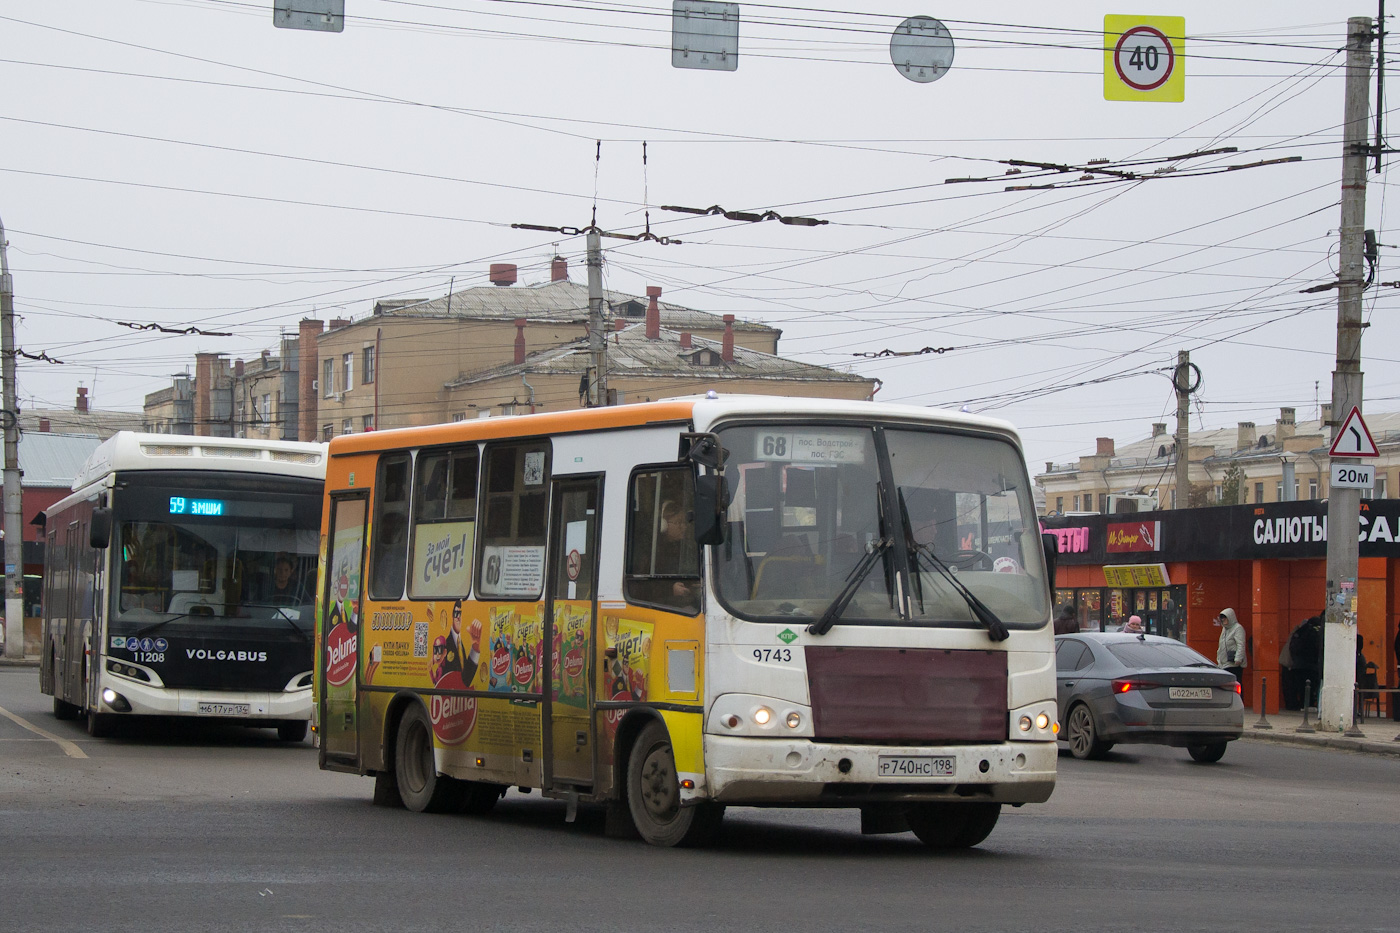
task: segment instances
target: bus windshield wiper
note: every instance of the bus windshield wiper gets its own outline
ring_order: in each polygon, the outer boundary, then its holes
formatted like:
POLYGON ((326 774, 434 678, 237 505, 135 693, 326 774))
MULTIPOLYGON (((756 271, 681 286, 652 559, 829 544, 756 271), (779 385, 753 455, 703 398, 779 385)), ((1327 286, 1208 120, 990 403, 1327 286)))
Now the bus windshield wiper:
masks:
POLYGON ((849 604, 858 588, 865 580, 891 543, 890 538, 882 538, 872 544, 849 574, 843 587, 826 609, 820 618, 808 627, 808 633, 822 635, 827 633, 849 604))
POLYGON ((923 567, 921 556, 928 558, 929 565, 937 571, 963 599, 974 616, 987 630, 991 641, 1000 642, 1009 638, 1009 630, 999 617, 962 583, 940 558, 934 552, 931 546, 912 542, 910 552, 914 556, 916 572, 923 567))
POLYGON ((142 637, 163 627, 166 625, 184 618, 192 618, 192 612, 184 612, 173 615, 169 618, 153 623, 144 627, 136 632, 136 637, 142 637))
POLYGON ((255 608, 272 610, 274 617, 286 621, 291 628, 304 640, 309 640, 308 629, 301 626, 286 610, 296 610, 300 615, 300 604, 296 606, 253 602, 246 602, 241 605, 246 608, 251 607, 255 608))

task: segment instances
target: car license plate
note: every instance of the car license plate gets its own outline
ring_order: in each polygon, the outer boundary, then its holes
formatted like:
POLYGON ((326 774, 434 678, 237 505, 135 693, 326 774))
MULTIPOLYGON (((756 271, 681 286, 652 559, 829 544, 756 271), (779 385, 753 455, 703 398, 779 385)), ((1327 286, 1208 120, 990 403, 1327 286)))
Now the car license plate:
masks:
POLYGON ((202 715, 233 716, 245 716, 249 714, 251 704, 201 702, 198 705, 198 713, 202 715))
POLYGON ((889 756, 881 755, 878 761, 878 775, 882 777, 941 777, 952 776, 955 772, 955 759, 950 756, 889 756))
POLYGON ((1176 700, 1207 700, 1212 698, 1213 692, 1212 687, 1169 687, 1169 698, 1176 700))

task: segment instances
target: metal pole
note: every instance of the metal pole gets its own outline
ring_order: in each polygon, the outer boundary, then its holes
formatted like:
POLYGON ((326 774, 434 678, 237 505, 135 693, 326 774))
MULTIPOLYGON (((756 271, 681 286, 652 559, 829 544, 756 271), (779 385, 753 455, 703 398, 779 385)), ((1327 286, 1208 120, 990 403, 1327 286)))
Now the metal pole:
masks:
MULTIPOLYGON (((1361 408, 1363 393, 1360 348, 1362 329, 1362 300, 1365 281, 1364 239, 1367 156, 1367 127, 1371 57, 1372 20, 1364 16, 1348 19, 1348 50, 1345 101, 1336 366, 1333 375, 1333 436, 1353 407, 1361 408)), ((1332 732, 1343 732, 1355 684, 1354 666, 1357 612, 1358 541, 1360 490, 1353 488, 1329 489, 1326 588, 1327 596, 1324 631, 1324 667, 1318 706, 1318 725, 1332 732)))
POLYGON ((5 626, 5 657, 10 658, 24 658, 22 499, 18 454, 19 436, 13 314, 13 288, 8 266, 3 222, 0 222, 0 355, 3 359, 3 400, 0 404, 4 430, 4 468, 3 491, 4 500, 5 626))
POLYGON ((1261 677, 1261 681, 1259 705, 1259 719, 1253 726, 1254 729, 1265 730, 1272 730, 1272 726, 1267 719, 1267 704, 1268 684, 1267 677, 1261 677))
POLYGON ((1190 492, 1189 473, 1189 392, 1190 382, 1189 351, 1179 351, 1177 365, 1174 375, 1174 382, 1177 398, 1176 452, 1175 475, 1175 491, 1176 497, 1175 508, 1184 509, 1189 507, 1190 492))
POLYGON ((1294 730, 1295 732, 1302 733, 1315 733, 1316 729, 1310 724, 1310 718, 1312 684, 1311 679, 1305 679, 1303 711, 1304 715, 1302 724, 1294 730))
POLYGON ((593 406, 604 406, 608 404, 606 373, 606 338, 602 310, 603 301, 602 278, 602 258, 599 233, 591 228, 586 235, 589 308, 589 342, 594 377, 590 382, 589 400, 593 406))

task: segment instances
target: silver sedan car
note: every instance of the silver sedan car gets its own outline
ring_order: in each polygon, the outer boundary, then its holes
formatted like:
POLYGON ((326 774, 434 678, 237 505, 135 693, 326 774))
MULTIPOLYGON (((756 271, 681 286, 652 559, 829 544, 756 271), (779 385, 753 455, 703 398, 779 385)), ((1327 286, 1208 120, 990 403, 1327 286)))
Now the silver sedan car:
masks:
POLYGON ((1061 725, 1060 737, 1077 759, 1099 758, 1117 743, 1158 744, 1186 748, 1193 759, 1200 762, 1216 762, 1224 755, 1227 743, 1242 736, 1244 714, 1239 682, 1229 673, 1180 642, 1161 636, 1089 632, 1056 636, 1057 695, 1061 725))

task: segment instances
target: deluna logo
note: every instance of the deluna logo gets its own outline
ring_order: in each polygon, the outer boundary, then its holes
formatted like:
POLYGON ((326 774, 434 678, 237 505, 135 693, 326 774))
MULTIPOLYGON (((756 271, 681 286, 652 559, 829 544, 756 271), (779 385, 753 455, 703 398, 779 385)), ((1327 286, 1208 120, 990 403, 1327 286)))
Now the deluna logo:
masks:
POLYGON ((229 661, 236 662, 267 662, 267 651, 242 651, 222 650, 212 651, 204 649, 187 649, 187 657, 192 660, 229 661))

